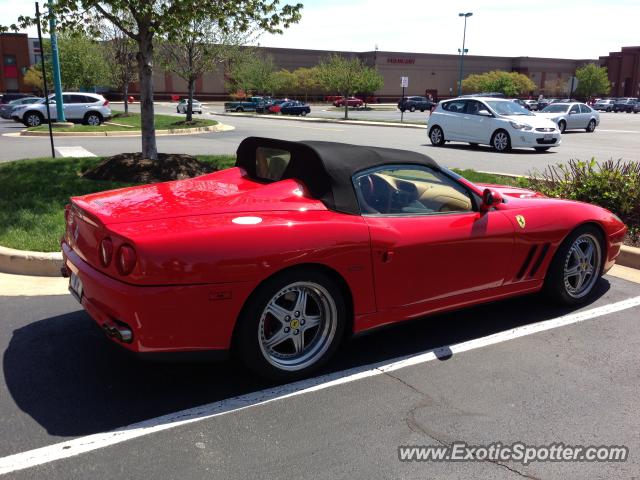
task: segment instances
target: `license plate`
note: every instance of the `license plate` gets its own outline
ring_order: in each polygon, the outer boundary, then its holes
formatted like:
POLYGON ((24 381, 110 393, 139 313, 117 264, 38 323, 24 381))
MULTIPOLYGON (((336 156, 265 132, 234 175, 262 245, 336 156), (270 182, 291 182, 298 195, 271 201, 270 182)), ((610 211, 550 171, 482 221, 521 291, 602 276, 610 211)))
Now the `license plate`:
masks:
POLYGON ((553 138, 552 134, 545 134, 544 136, 544 140, 547 141, 551 141, 553 138))
POLYGON ((82 301, 83 291, 83 287, 82 282, 78 275, 72 272, 70 276, 69 285, 69 289, 72 295, 80 302, 82 301))

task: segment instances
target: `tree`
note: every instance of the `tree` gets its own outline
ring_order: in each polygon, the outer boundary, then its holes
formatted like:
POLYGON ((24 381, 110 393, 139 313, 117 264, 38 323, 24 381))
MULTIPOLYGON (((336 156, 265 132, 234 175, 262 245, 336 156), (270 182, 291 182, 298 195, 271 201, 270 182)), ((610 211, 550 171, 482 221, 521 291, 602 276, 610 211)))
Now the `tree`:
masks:
POLYGON ((365 96, 365 107, 366 105, 366 100, 367 96, 372 95, 376 91, 380 89, 384 86, 384 79, 382 75, 374 68, 369 67, 365 67, 362 71, 360 81, 359 91, 365 96))
POLYGON ((102 37, 105 42, 105 56, 110 74, 110 84, 123 93, 123 97, 125 114, 128 114, 129 110, 128 94, 129 86, 134 80, 136 76, 136 47, 135 42, 120 30, 109 22, 106 21, 102 29, 103 34, 102 37))
MULTIPOLYGON (((154 43, 156 36, 169 37, 181 31, 194 20, 216 23, 225 32, 265 31, 271 33, 282 33, 281 26, 285 28, 301 19, 302 4, 280 6, 278 0, 96 0, 59 0, 49 3, 42 22, 45 27, 49 18, 55 17, 61 30, 77 30, 89 27, 94 23, 87 20, 95 19, 99 21, 108 20, 136 43, 141 112, 142 153, 145 158, 157 160, 157 149, 155 135, 153 93, 153 75, 154 43)), ((20 16, 19 20, 21 29, 36 23, 36 18, 20 16)))
POLYGON ((235 91, 241 90, 247 93, 263 95, 272 93, 274 85, 274 75, 275 67, 272 56, 261 57, 256 53, 246 49, 232 64, 230 68, 228 86, 235 91))
POLYGON ((528 93, 536 89, 536 84, 529 78, 525 75, 517 72, 495 71, 491 71, 483 74, 472 74, 463 80, 462 87, 464 93, 495 92, 499 92, 509 96, 516 96, 528 93))
POLYGON ((357 58, 346 58, 338 54, 334 54, 319 63, 318 68, 318 77, 321 85, 329 91, 337 92, 344 98, 344 120, 348 119, 348 98, 358 92, 361 86, 362 70, 367 67, 357 58))
POLYGON ((40 65, 32 65, 26 72, 23 79, 25 85, 32 87, 34 91, 40 95, 44 94, 44 84, 42 70, 40 65))
POLYGON ((600 67, 590 62, 589 64, 577 69, 575 75, 578 82, 576 93, 588 97, 598 94, 607 95, 610 91, 611 87, 608 76, 608 72, 606 67, 600 67))
POLYGON ((294 77, 297 90, 304 95, 306 103, 307 102, 309 92, 316 91, 320 88, 319 75, 318 67, 316 66, 311 68, 301 67, 293 71, 292 73, 294 77))
MULTIPOLYGON (((97 86, 109 86, 110 82, 110 75, 107 65, 104 46, 91 39, 86 34, 81 33, 63 34, 59 36, 58 41, 61 80, 64 90, 71 90, 90 89, 97 86)), ((50 42, 46 42, 45 48, 50 48, 50 42)))
POLYGON ((237 57, 237 52, 240 46, 250 40, 252 33, 242 34, 224 31, 220 26, 209 21, 193 20, 187 28, 170 34, 160 45, 160 60, 166 70, 174 73, 187 82, 188 88, 188 99, 186 117, 187 122, 192 122, 192 107, 196 80, 205 73, 213 70, 218 66, 237 57))
POLYGON ((297 84, 295 75, 291 71, 284 69, 272 72, 270 82, 271 89, 271 93, 274 97, 277 92, 284 95, 290 94, 296 90, 297 84))

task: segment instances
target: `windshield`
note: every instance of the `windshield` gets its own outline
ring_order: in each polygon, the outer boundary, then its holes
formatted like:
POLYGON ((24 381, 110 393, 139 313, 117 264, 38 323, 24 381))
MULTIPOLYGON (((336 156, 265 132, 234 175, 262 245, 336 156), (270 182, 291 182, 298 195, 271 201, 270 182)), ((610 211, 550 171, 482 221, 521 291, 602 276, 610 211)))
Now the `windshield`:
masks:
POLYGON ((499 101, 485 100, 486 104, 495 112, 500 115, 517 116, 534 116, 531 112, 517 103, 510 101, 499 101))
POLYGON ((546 113, 563 113, 567 112, 570 106, 570 105, 557 104, 553 104, 548 106, 541 110, 541 112, 546 113))

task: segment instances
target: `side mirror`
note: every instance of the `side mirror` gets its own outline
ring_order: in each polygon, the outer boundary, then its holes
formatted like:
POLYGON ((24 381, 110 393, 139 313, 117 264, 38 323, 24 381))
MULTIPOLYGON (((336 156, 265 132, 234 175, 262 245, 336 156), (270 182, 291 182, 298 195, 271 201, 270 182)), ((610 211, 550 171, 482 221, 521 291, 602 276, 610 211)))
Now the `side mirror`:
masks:
POLYGON ((492 117, 492 115, 488 110, 484 109, 478 111, 478 115, 488 117, 492 117))
POLYGON ((498 192, 492 189, 486 188, 483 192, 482 198, 482 202, 480 206, 481 212, 485 212, 498 205, 503 203, 503 199, 502 195, 498 192))

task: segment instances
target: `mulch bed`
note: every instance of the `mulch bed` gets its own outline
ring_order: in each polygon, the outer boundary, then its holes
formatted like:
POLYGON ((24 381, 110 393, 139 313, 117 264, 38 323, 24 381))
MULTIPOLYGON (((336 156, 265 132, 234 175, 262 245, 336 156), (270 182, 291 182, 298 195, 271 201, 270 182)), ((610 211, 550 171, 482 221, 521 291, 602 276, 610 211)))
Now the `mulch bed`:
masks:
POLYGON ((149 183, 184 179, 210 173, 216 170, 214 166, 199 161, 193 156, 182 154, 167 154, 159 153, 157 161, 143 158, 141 153, 124 153, 106 158, 95 167, 83 173, 82 177, 94 180, 103 180, 133 183, 149 183))

